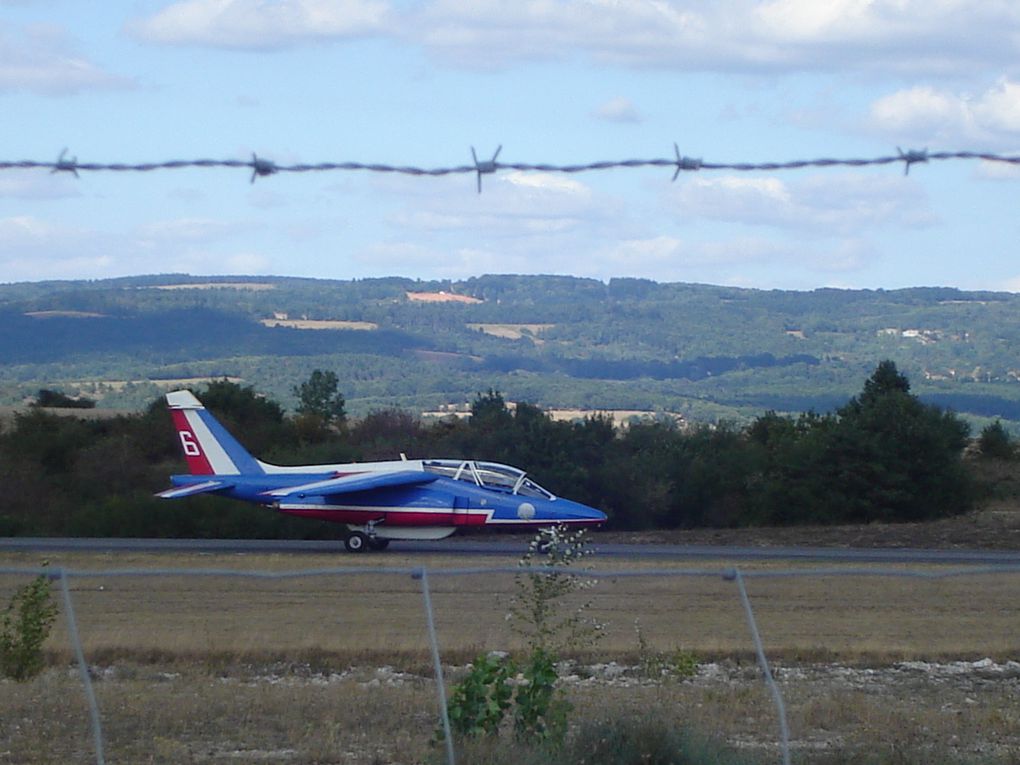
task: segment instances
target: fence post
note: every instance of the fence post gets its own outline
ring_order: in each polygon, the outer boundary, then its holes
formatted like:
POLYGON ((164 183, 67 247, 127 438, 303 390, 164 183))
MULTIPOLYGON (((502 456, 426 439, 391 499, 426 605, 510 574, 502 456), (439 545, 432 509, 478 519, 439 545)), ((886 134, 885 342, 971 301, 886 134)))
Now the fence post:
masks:
POLYGON ((427 575, 427 570, 423 567, 414 575, 421 579, 424 605, 436 680, 438 702, 440 707, 448 765, 455 765, 455 760, 451 729, 449 719, 443 674, 439 652, 427 575))
POLYGON ((733 568, 723 574, 724 579, 735 581, 748 621, 756 652, 758 663, 774 701, 780 725, 780 741, 783 765, 790 765, 789 738, 789 733, 784 702, 780 690, 771 673, 749 599, 747 595, 742 576, 737 568, 733 568))
POLYGON ((74 651, 88 704, 97 765, 105 765, 101 724, 98 706, 94 693, 78 632, 74 610, 65 570, 61 567, 59 574, 64 605, 65 617, 68 624, 68 632, 74 651))

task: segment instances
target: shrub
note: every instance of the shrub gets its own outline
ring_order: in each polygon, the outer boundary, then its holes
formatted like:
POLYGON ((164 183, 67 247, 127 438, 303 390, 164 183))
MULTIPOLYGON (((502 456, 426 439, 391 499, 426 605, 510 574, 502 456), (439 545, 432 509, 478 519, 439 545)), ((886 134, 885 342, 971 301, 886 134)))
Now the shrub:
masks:
POLYGON ((57 613, 57 607, 52 603, 50 580, 45 576, 41 575, 19 590, 8 605, 0 619, 0 673, 19 682, 27 681, 41 672, 43 667, 42 646, 48 636, 57 613))
POLYGON ((1009 433, 1003 426, 1000 420, 996 420, 983 428, 978 439, 978 446, 981 456, 987 458, 1009 460, 1013 459, 1015 455, 1015 450, 1009 433))

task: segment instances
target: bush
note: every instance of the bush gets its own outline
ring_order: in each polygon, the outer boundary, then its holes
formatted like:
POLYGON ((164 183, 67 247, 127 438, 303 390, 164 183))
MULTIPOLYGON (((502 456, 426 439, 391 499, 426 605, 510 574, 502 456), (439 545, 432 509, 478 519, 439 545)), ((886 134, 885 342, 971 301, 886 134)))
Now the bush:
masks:
POLYGON ((718 742, 662 719, 642 717, 638 718, 619 718, 606 721, 585 723, 571 743, 569 756, 560 761, 566 763, 583 763, 591 765, 735 765, 754 761, 745 755, 739 755, 718 742))
POLYGON ((1015 449, 1008 431, 1004 428, 1000 420, 996 420, 983 428, 978 439, 978 447, 982 457, 995 459, 1010 460, 1015 457, 1015 449))
POLYGON ((20 682, 26 681, 40 673, 43 667, 42 646, 48 636, 57 613, 57 607, 52 603, 50 582, 47 577, 41 575, 17 592, 5 610, 0 621, 0 674, 20 682))
POLYGON ((511 744, 495 738, 473 739, 458 742, 458 761, 481 765, 748 765, 761 761, 752 755, 734 752, 719 741, 685 728, 673 721, 651 715, 639 718, 627 717, 585 723, 572 735, 564 748, 556 749, 519 741, 511 744))

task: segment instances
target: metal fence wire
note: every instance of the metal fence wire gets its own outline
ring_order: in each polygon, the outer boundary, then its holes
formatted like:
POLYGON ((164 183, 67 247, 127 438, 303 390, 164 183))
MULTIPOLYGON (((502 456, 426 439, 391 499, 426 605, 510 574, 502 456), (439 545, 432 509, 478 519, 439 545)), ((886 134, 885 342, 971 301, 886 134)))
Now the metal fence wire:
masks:
MULTIPOLYGON (((430 584, 432 578, 522 573, 519 566, 457 568, 395 567, 366 568, 362 567, 316 568, 278 572, 262 570, 247 571, 212 568, 129 568, 98 570, 79 570, 57 567, 0 567, 0 575, 45 576, 59 584, 69 638, 88 705, 96 765, 105 765, 101 714, 92 685, 89 668, 79 633, 69 580, 76 577, 94 579, 173 577, 207 577, 276 580, 288 580, 316 577, 380 576, 387 575, 410 577, 420 583, 426 625, 435 679, 438 713, 445 735, 447 763, 455 765, 439 642, 436 631, 430 584)), ((809 568, 742 571, 735 567, 722 570, 702 569, 653 569, 600 571, 594 570, 569 571, 559 568, 533 566, 528 569, 528 574, 551 574, 581 577, 585 579, 676 578, 692 577, 718 579, 734 584, 746 618, 761 675, 774 703, 779 732, 778 743, 783 765, 790 765, 789 727, 782 693, 772 674, 744 579, 860 577, 887 577, 935 580, 1020 573, 1020 565, 1003 564, 990 566, 940 570, 918 570, 898 568, 809 568)))
POLYGON ((935 151, 897 148, 897 154, 866 158, 821 158, 780 161, 710 161, 681 154, 678 144, 674 143, 674 155, 670 157, 597 161, 571 164, 512 162, 499 162, 502 145, 497 148, 490 159, 479 159, 475 150, 471 147, 472 163, 445 167, 431 167, 350 161, 280 164, 253 153, 250 159, 180 159, 140 163, 79 161, 77 157, 69 157, 66 147, 55 161, 20 160, 0 160, 0 170, 37 169, 70 173, 78 177, 80 172, 146 172, 181 169, 245 169, 251 171, 250 181, 281 173, 313 173, 337 171, 358 171, 426 177, 466 174, 475 174, 478 193, 482 191, 482 176, 505 170, 528 172, 574 173, 632 168, 672 168, 674 182, 680 173, 707 170, 725 170, 742 172, 792 170, 807 168, 854 167, 902 165, 906 175, 915 164, 951 160, 977 160, 1015 165, 1020 164, 1020 156, 976 151, 935 151))

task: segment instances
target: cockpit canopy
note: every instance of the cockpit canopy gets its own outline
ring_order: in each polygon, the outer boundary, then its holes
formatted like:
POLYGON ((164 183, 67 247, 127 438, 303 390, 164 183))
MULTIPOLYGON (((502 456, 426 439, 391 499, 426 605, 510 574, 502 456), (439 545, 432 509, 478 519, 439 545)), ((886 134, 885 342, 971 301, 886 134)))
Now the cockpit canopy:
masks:
POLYGON ((426 460, 422 463, 425 471, 446 477, 471 483, 484 488, 527 497, 552 500, 556 497, 526 476, 525 472, 517 468, 497 463, 462 460, 426 460))

